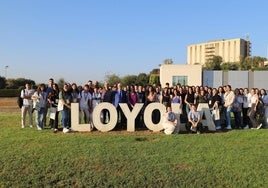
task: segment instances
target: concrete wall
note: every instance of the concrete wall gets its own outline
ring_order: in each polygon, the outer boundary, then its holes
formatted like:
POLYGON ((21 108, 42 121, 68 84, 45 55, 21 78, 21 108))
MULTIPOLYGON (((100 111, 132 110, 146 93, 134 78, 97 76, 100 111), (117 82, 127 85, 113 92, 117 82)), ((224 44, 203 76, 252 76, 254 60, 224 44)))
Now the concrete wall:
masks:
POLYGON ((261 88, 259 89, 263 88, 267 90, 268 88, 268 71, 254 71, 253 78, 252 80, 254 88, 261 88))
POLYGON ((267 90, 268 88, 268 71, 253 71, 255 72, 249 71, 229 71, 225 72, 221 71, 203 71, 202 82, 204 86, 206 85, 210 87, 213 87, 218 88, 219 86, 226 85, 231 85, 233 89, 236 88, 263 88, 267 90))
POLYGON ((214 87, 217 88, 220 86, 222 86, 223 80, 223 75, 222 71, 203 71, 203 82, 202 82, 204 86, 208 86, 214 88, 214 87))
POLYGON ((232 86, 233 90, 235 88, 243 88, 248 87, 248 71, 230 71, 226 72, 228 73, 228 82, 227 84, 232 86))

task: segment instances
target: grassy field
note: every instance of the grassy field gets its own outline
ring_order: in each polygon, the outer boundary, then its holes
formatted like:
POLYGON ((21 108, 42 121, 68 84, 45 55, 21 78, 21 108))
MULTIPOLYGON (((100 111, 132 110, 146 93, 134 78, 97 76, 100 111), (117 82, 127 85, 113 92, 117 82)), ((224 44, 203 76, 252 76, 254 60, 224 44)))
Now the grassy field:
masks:
POLYGON ((60 133, 54 134, 48 129, 39 132, 34 128, 20 129, 20 114, 0 114, 0 187, 7 187, 268 187, 268 130, 234 130, 227 133, 211 133, 198 135, 194 134, 183 134, 167 136, 162 133, 155 133, 147 131, 137 131, 133 133, 122 131, 112 131, 104 134, 97 131, 89 133, 72 133, 66 134, 60 133))

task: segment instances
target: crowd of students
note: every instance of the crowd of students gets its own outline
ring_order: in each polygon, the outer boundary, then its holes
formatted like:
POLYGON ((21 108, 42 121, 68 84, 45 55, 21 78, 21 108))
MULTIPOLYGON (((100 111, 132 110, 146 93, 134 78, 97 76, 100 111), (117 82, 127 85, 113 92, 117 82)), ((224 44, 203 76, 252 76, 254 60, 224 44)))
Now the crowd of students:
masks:
MULTIPOLYGON (((75 83, 71 84, 65 83, 63 88, 59 88, 51 77, 47 85, 41 83, 36 90, 31 89, 29 83, 25 83, 25 89, 20 92, 23 99, 23 105, 21 109, 21 126, 25 129, 26 117, 27 113, 29 117, 29 126, 33 127, 32 113, 35 112, 35 123, 38 130, 43 130, 47 122, 47 116, 49 120, 48 124, 53 131, 57 132, 59 128, 59 121, 62 125, 64 134, 71 130, 71 103, 79 103, 80 113, 80 121, 90 125, 92 130, 94 127, 92 120, 92 112, 97 105, 102 102, 108 102, 114 105, 117 110, 118 116, 118 122, 115 129, 126 129, 126 118, 118 103, 127 103, 131 111, 136 103, 144 103, 144 107, 153 102, 159 102, 166 106, 167 112, 172 112, 171 105, 175 103, 180 109, 174 119, 170 121, 168 116, 164 117, 163 127, 166 133, 178 133, 176 126, 180 125, 181 120, 185 117, 187 131, 200 133, 200 114, 196 111, 196 107, 201 103, 207 103, 211 111, 216 130, 226 129, 228 130, 235 129, 259 129, 267 126, 268 116, 268 96, 265 89, 252 88, 249 93, 249 88, 235 88, 233 91, 230 85, 223 86, 218 88, 211 88, 207 86, 186 86, 178 84, 174 86, 170 87, 168 82, 165 86, 151 85, 144 86, 138 85, 131 85, 123 87, 121 83, 111 86, 107 83, 100 87, 98 81, 93 83, 90 79, 84 86, 77 86, 75 83), (174 126, 174 129, 166 130, 164 126, 168 124, 174 126), (59 120, 59 113, 61 113, 61 119, 59 120), (232 121, 232 114, 233 112, 234 121, 232 121)), ((144 128, 143 113, 142 109, 135 121, 136 128, 144 128)), ((151 119, 155 123, 159 122, 161 118, 159 111, 153 111, 151 119)), ((101 117, 104 124, 109 122, 109 112, 104 109, 101 117)))

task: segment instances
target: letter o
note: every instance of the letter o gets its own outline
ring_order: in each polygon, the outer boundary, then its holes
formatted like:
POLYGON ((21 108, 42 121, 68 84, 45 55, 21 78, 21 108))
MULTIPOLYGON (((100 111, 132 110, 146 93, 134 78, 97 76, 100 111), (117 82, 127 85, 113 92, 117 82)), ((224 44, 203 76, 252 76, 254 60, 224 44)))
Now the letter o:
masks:
POLYGON ((166 112, 166 108, 163 104, 157 102, 151 103, 145 108, 144 115, 144 122, 147 128, 155 132, 160 131, 163 129, 162 122, 162 120, 163 122, 162 117, 163 119, 162 114, 166 112), (152 121, 152 112, 157 109, 160 111, 160 120, 158 124, 154 124, 152 121))
POLYGON ((117 111, 115 107, 110 103, 106 102, 101 102, 103 103, 98 104, 94 109, 92 116, 94 126, 100 131, 103 132, 107 132, 111 130, 116 126, 117 120, 117 111), (110 115, 110 119, 108 123, 107 124, 103 124, 101 121, 100 114, 101 116, 101 112, 103 109, 107 109, 109 111, 110 115))

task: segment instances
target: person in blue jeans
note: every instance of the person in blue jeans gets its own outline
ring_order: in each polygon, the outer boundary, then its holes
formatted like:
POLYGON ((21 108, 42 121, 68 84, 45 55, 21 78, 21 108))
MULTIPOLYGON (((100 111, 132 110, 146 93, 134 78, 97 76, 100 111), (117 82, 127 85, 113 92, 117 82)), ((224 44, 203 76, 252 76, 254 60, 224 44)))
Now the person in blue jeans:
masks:
POLYGON ((63 132, 66 133, 70 131, 71 125, 71 111, 72 95, 69 89, 68 84, 64 84, 63 89, 59 94, 59 99, 60 101, 63 105, 63 110, 61 111, 63 127, 63 132))
POLYGON ((47 93, 45 91, 45 84, 40 84, 37 89, 37 90, 32 97, 32 98, 34 102, 34 107, 36 115, 36 125, 38 130, 40 130, 44 129, 44 123, 46 116, 45 116, 47 101, 47 93))
POLYGON ((232 129, 231 122, 231 112, 233 104, 235 99, 235 95, 233 91, 232 90, 230 85, 226 85, 225 88, 224 101, 224 105, 226 112, 225 110, 226 114, 226 128, 227 130, 231 130, 232 129))

